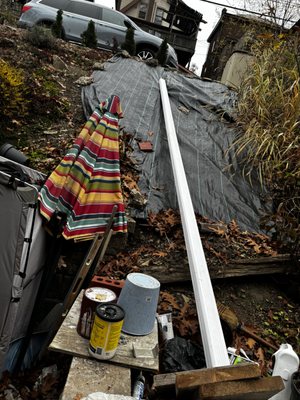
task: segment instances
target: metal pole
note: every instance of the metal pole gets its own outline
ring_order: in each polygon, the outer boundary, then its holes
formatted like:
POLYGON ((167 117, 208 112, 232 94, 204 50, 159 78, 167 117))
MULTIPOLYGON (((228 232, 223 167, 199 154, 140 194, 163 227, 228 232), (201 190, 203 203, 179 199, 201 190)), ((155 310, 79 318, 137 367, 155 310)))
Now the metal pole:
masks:
POLYGON ((212 367, 225 366, 230 364, 219 316, 210 278, 200 236, 196 220, 186 177, 178 143, 165 80, 160 78, 159 82, 165 122, 172 165, 184 234, 190 270, 195 298, 202 340, 206 362, 208 368, 212 367))

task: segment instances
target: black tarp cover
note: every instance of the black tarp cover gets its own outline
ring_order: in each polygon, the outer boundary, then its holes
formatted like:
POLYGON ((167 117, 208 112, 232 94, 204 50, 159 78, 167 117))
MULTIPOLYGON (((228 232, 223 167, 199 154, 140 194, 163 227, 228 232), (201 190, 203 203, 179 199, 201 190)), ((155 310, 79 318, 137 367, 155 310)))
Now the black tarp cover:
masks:
POLYGON ((159 78, 165 79, 169 95, 175 127, 195 212, 216 221, 223 221, 227 223, 235 219, 241 228, 254 231, 259 230, 259 218, 266 207, 261 200, 262 190, 259 184, 249 184, 237 166, 232 151, 226 152, 236 135, 236 127, 232 120, 236 98, 236 94, 224 85, 218 82, 206 81, 199 78, 192 78, 176 71, 166 70, 161 67, 152 67, 143 62, 115 57, 105 63, 105 71, 93 71, 94 83, 83 88, 82 95, 84 111, 87 118, 99 102, 112 93, 120 97, 124 115, 120 125, 127 131, 135 134, 131 144, 134 150, 131 156, 135 161, 140 174, 138 185, 148 202, 143 210, 130 210, 133 217, 145 218, 150 211, 155 212, 169 208, 178 209, 178 205, 170 158, 159 89, 159 78), (144 152, 139 149, 138 141, 151 141, 153 145, 153 152, 144 152), (227 168, 230 163, 236 167, 234 173, 227 168))

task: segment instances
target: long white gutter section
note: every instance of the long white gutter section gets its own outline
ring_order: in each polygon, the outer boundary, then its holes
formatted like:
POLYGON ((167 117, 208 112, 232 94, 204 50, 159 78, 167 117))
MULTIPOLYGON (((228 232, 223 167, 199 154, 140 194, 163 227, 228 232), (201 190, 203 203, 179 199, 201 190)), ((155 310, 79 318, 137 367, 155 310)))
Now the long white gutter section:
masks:
POLYGON ((195 298, 202 340, 207 368, 229 365, 229 359, 219 316, 202 244, 197 224, 182 160, 171 110, 168 93, 165 80, 160 78, 159 82, 165 122, 176 189, 180 211, 192 282, 195 298))

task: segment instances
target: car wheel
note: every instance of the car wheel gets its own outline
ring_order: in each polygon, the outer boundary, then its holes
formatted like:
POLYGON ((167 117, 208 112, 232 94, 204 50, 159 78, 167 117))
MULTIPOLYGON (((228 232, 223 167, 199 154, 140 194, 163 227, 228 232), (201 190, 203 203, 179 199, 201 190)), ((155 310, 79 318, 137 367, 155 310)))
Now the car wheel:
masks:
POLYGON ((142 60, 149 60, 154 58, 155 56, 155 52, 151 49, 147 48, 143 48, 137 52, 137 57, 141 59, 142 60))

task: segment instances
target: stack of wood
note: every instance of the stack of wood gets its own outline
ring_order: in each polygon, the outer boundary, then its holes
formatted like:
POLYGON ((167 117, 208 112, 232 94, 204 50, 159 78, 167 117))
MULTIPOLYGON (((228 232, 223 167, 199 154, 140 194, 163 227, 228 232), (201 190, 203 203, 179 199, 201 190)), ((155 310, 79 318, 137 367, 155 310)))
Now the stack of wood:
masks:
POLYGON ((154 376, 154 380, 153 389, 157 392, 166 392, 176 394, 176 399, 181 400, 262 400, 266 400, 273 396, 285 388, 281 376, 261 377, 261 371, 258 364, 252 363, 244 363, 240 364, 222 367, 211 368, 158 375, 154 376))

